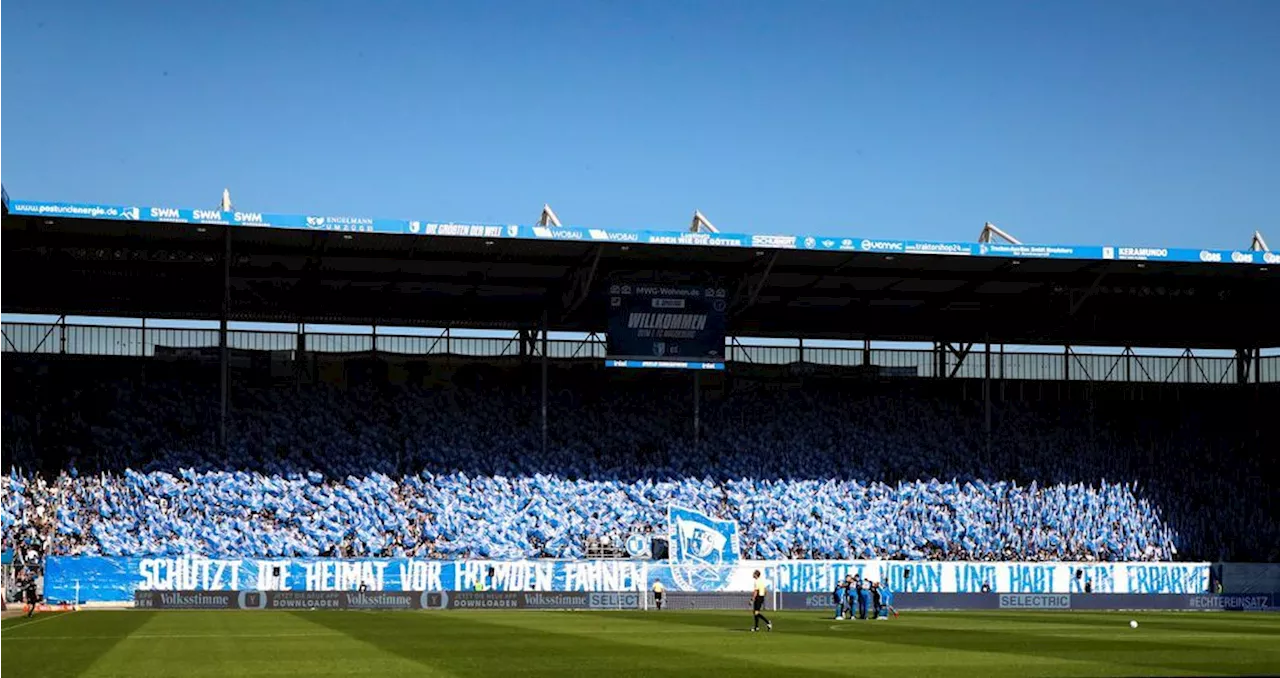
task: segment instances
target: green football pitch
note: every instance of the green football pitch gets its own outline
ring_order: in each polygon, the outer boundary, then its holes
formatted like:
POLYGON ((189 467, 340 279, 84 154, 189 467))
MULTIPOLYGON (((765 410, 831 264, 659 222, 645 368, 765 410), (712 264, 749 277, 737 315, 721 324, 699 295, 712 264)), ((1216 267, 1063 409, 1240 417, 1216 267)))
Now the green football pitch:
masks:
POLYGON ((511 676, 801 676, 854 675, 905 677, 1263 675, 1280 674, 1280 615, 1237 613, 907 613, 892 621, 836 621, 815 613, 775 613, 773 633, 751 633, 749 612, 543 612, 521 611, 400 612, 83 611, 4 620, 0 645, 4 675, 21 676, 511 676))

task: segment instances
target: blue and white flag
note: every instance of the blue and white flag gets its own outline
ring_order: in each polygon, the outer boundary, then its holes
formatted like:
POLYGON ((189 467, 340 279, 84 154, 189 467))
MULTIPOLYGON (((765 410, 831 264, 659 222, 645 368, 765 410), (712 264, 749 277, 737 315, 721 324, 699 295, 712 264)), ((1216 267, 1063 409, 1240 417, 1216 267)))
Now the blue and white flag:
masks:
POLYGON ((680 589, 698 591, 715 591, 725 587, 739 558, 738 522, 730 520, 720 520, 696 510, 670 505, 668 509, 669 559, 673 579, 680 589))

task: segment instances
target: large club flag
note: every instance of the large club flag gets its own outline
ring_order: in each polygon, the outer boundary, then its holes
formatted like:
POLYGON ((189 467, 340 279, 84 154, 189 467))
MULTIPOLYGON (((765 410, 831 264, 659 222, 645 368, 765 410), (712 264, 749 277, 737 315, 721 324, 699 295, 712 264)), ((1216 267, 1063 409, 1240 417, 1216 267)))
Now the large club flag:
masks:
POLYGON ((673 579, 681 589, 696 591, 711 591, 723 589, 728 583, 739 557, 738 525, 736 521, 717 519, 697 510, 671 505, 668 509, 668 522, 671 570, 673 579))

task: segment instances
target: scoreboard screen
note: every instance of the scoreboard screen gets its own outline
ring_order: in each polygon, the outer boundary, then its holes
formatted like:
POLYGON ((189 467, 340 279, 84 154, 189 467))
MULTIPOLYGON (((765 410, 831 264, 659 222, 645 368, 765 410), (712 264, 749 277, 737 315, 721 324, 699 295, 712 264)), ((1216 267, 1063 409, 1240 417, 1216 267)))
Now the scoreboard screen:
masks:
POLYGON ((668 285, 648 282, 624 283, 610 284, 606 364, 612 367, 724 370, 727 299, 725 288, 717 286, 668 285))

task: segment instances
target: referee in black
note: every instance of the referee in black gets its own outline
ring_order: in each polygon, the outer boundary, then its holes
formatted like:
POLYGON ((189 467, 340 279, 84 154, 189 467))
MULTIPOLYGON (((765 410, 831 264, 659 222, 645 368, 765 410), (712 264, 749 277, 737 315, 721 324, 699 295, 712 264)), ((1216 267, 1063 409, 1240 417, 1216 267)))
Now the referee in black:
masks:
POLYGON ((754 632, 758 631, 760 622, 764 621, 767 630, 772 631, 772 625, 769 619, 762 614, 762 610, 764 606, 766 597, 767 589, 766 583, 761 578, 761 572, 756 569, 753 573, 754 581, 752 599, 754 624, 752 631, 754 632))
POLYGON ((26 617, 32 617, 37 608, 38 600, 35 577, 29 574, 25 583, 23 592, 28 608, 26 617))

